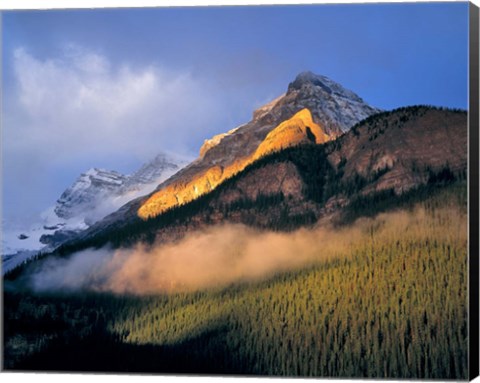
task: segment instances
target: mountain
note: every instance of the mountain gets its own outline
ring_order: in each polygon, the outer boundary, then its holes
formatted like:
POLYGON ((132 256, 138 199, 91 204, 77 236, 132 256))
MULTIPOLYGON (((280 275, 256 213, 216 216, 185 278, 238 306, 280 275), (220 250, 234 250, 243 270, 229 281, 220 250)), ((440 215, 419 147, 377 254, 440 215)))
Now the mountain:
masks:
POLYGON ((135 200, 128 204, 93 227, 92 232, 102 230, 110 226, 121 225, 139 216, 145 219, 157 216, 167 210, 194 200, 200 196, 213 190, 228 178, 239 172, 265 154, 304 142, 322 143, 337 137, 361 120, 380 111, 364 102, 359 96, 324 76, 316 75, 310 72, 303 72, 288 86, 287 92, 266 105, 254 111, 252 121, 205 141, 200 150, 200 156, 192 163, 161 184, 148 197, 135 200))
MULTIPOLYGON (((312 224, 342 224, 362 215, 370 215, 399 203, 427 195, 444 185, 466 178, 467 164, 467 112, 424 106, 414 106, 376 114, 360 122, 339 138, 318 144, 308 139, 289 147, 262 156, 219 184, 209 192, 181 205, 170 208, 159 215, 148 219, 137 217, 137 209, 149 198, 142 198, 125 205, 121 209, 90 228, 74 241, 63 248, 62 254, 93 246, 102 246, 109 243, 115 246, 130 246, 140 241, 165 243, 179 239, 188 233, 216 224, 240 223, 262 229, 289 230, 312 224), (126 218, 120 222, 119 216, 126 218)), ((300 116, 309 116, 305 111, 300 116)))
MULTIPOLYGON (((185 159, 163 154, 159 154, 130 175, 124 175, 115 171, 93 168, 80 175, 69 188, 64 191, 54 206, 46 210, 40 219, 29 227, 13 228, 3 231, 2 246, 2 256, 4 272, 27 259, 39 251, 48 252, 65 242, 73 238, 106 215, 111 213, 129 201, 142 195, 148 194, 160 183, 187 164, 185 159)), ((8 227, 4 222, 3 227, 8 227)))
POLYGON ((80 175, 70 188, 65 190, 57 201, 54 211, 58 217, 68 219, 79 217, 89 226, 110 213, 118 209, 121 205, 138 196, 148 194, 160 183, 169 178, 185 164, 184 160, 170 158, 163 154, 159 154, 131 175, 124 175, 117 172, 94 168, 80 175))
MULTIPOLYGON (((6 351, 11 369, 55 369, 59 365, 81 369, 168 372, 330 375, 445 377, 457 379, 468 366, 466 286, 467 264, 467 174, 468 132, 466 111, 415 105, 370 115, 340 134, 319 119, 311 105, 330 103, 314 99, 266 126, 254 119, 268 118, 281 99, 255 112, 252 122, 206 141, 199 158, 144 197, 136 198, 48 254, 40 255, 5 275, 6 351), (336 360, 347 361, 338 371, 336 360), (309 355, 323 356, 312 361, 309 355)), ((338 97, 339 89, 319 77, 304 73, 288 92, 309 88, 338 97)), ((104 176, 108 185, 113 185, 118 176, 104 176)))
POLYGON ((172 236, 180 237, 185 233, 211 224, 229 222, 277 230, 288 230, 320 221, 339 222, 362 211, 367 214, 378 210, 381 203, 399 199, 410 192, 414 197, 417 190, 451 182, 457 179, 465 179, 467 167, 467 117, 465 112, 439 109, 428 107, 411 107, 378 114, 361 122, 340 138, 322 145, 307 143, 270 154, 249 165, 246 169, 222 184, 205 198, 172 211, 170 215, 184 218, 173 218, 171 226, 161 223, 159 230, 154 227, 169 217, 167 213, 159 217, 157 224, 152 223, 155 239, 168 242, 172 236))
POLYGON ((311 72, 303 72, 297 76, 295 80, 289 84, 287 94, 279 100, 268 114, 278 115, 282 120, 288 115, 288 111, 296 112, 301 109, 306 108, 311 111, 315 122, 323 126, 327 134, 336 136, 347 131, 357 122, 366 118, 371 115, 379 112, 379 109, 369 106, 356 94, 330 79, 325 76, 317 75, 311 72))
POLYGON ((100 200, 114 193, 116 194, 121 190, 127 179, 127 177, 115 171, 109 171, 102 169, 92 168, 78 177, 71 187, 65 190, 57 201, 54 211, 59 218, 69 219, 83 212, 94 211, 100 200))
POLYGON ((150 161, 141 166, 138 170, 131 175, 127 177, 123 190, 139 190, 140 185, 145 185, 153 183, 158 183, 169 178, 173 174, 179 170, 188 163, 185 159, 170 155, 168 156, 162 153, 158 155, 150 161))
POLYGON ((109 243, 113 246, 130 246, 140 241, 151 243, 155 241, 166 242, 177 240, 188 233, 214 224, 239 223, 263 229, 292 230, 307 225, 327 223, 340 224, 363 214, 373 214, 406 198, 416 198, 420 193, 466 177, 467 119, 465 111, 422 106, 403 107, 390 112, 381 112, 366 105, 360 108, 361 99, 330 80, 308 73, 302 73, 289 85, 287 93, 254 112, 252 121, 205 142, 197 159, 160 184, 149 194, 132 200, 79 234, 58 249, 59 254, 66 254, 92 246, 99 247, 109 243), (340 133, 342 122, 324 123, 318 119, 321 113, 331 112, 332 101, 349 103, 346 115, 359 111, 375 113, 356 123, 344 133, 340 133), (316 100, 320 95, 328 100, 316 100))

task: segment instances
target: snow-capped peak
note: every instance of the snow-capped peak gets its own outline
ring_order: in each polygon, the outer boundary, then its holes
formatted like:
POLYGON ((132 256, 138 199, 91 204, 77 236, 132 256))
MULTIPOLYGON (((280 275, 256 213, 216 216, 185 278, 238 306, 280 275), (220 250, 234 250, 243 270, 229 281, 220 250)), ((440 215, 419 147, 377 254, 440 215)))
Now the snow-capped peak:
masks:
POLYGON ((143 184, 148 184, 157 181, 161 178, 165 179, 164 178, 166 174, 173 171, 177 171, 186 164, 185 161, 181 160, 177 158, 173 158, 162 153, 156 156, 155 158, 141 166, 138 170, 129 176, 127 182, 128 185, 143 184))
POLYGON ((87 225, 91 225, 97 220, 119 208, 122 204, 135 197, 151 191, 156 186, 177 171, 187 163, 162 153, 140 167, 137 171, 130 175, 125 175, 118 172, 99 168, 92 168, 81 174, 69 188, 64 191, 56 204, 54 211, 59 218, 69 219, 76 217, 83 217, 87 225))
POLYGON ((108 171, 103 169, 91 168, 86 172, 81 174, 76 180, 73 185, 64 191, 58 200, 55 208, 55 212, 58 217, 68 219, 76 215, 81 211, 94 209, 99 197, 103 197, 107 194, 114 192, 122 186, 128 178, 126 176, 114 171, 108 171))
POLYGON ((57 201, 55 205, 45 211, 38 220, 27 227, 19 228, 15 227, 5 228, 9 225, 3 225, 2 251, 4 272, 14 267, 27 258, 42 250, 50 250, 57 246, 133 199, 149 193, 154 190, 156 186, 171 176, 187 164, 187 159, 159 154, 155 158, 141 166, 137 171, 130 175, 124 175, 118 172, 99 168, 91 168, 81 174, 70 187, 65 190, 57 201))

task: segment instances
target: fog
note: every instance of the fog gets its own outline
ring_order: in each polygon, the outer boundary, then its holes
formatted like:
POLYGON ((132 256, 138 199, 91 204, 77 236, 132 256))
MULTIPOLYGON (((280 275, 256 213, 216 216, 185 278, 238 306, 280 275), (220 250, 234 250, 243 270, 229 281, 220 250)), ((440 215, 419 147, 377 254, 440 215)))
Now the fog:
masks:
POLYGON ((362 236, 359 229, 332 230, 328 229, 301 229, 293 233, 259 232, 242 225, 224 225, 191 234, 177 243, 147 247, 141 244, 130 250, 113 250, 105 248, 100 250, 86 250, 75 254, 68 259, 47 260, 38 272, 30 277, 33 288, 40 291, 85 289, 123 294, 145 294, 190 291, 211 287, 222 286, 237 282, 259 280, 278 272, 298 268, 313 262, 327 260, 344 253, 362 236))
POLYGON ((149 294, 191 291, 213 287, 220 287, 239 282, 257 281, 271 276, 275 273, 298 269, 316 263, 354 254, 356 250, 373 242, 381 241, 387 246, 400 240, 417 242, 430 238, 450 236, 456 240, 466 241, 466 213, 457 208, 443 207, 436 210, 434 216, 421 207, 411 211, 399 211, 380 214, 375 218, 361 218, 351 226, 339 228, 319 227, 308 229, 304 228, 288 233, 260 231, 241 225, 225 224, 192 233, 176 243, 149 246, 139 245, 132 249, 114 250, 106 248, 99 250, 87 250, 77 253, 66 259, 52 259, 45 262, 29 277, 32 287, 38 291, 63 291, 81 289, 126 294, 149 294))

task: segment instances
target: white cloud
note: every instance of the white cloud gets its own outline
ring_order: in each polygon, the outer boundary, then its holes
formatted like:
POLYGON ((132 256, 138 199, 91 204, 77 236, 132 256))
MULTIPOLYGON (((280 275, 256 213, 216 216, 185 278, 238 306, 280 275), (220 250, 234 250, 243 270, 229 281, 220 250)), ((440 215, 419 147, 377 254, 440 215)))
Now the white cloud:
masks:
POLYGON ((218 108, 210 88, 199 79, 189 74, 160 67, 154 63, 141 67, 111 62, 105 55, 74 45, 68 45, 58 56, 42 59, 36 57, 24 48, 15 49, 13 57, 12 87, 4 90, 3 141, 5 210, 20 209, 26 213, 33 208, 46 208, 45 203, 52 204, 64 188, 77 177, 79 172, 93 166, 123 171, 121 164, 146 161, 162 151, 167 151, 190 155, 199 147, 208 130, 218 122, 218 108), (25 185, 34 186, 34 190, 28 189, 25 185), (59 181, 60 174, 64 179, 59 181))
POLYGON ((184 149, 196 124, 208 123, 213 102, 205 93, 201 83, 188 74, 175 73, 153 66, 134 69, 126 65, 115 67, 104 56, 72 45, 66 48, 61 57, 44 60, 39 60, 20 47, 14 54, 15 78, 18 84, 16 113, 22 114, 18 119, 8 118, 5 129, 6 143, 17 150, 35 152, 43 156, 55 151, 55 159, 81 158, 86 155, 96 157, 125 152, 144 158, 150 157, 163 149, 184 149), (20 126, 15 121, 25 121, 20 126))

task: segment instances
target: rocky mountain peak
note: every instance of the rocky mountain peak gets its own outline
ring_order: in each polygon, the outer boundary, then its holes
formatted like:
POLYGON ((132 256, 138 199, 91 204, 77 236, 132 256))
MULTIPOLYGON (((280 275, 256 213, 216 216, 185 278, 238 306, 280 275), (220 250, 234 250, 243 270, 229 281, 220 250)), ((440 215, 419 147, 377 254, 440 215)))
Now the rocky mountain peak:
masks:
POLYGON ((174 159, 161 153, 130 175, 124 175, 118 172, 97 168, 91 168, 79 176, 70 187, 65 190, 57 201, 54 211, 59 218, 70 219, 80 215, 87 220, 90 224, 104 215, 119 207, 117 205, 122 202, 127 195, 133 197, 144 191, 146 195, 155 186, 178 171, 185 163, 178 159, 174 159), (116 203, 109 203, 112 199, 116 203))
POLYGON ((163 153, 159 154, 153 159, 145 164, 130 176, 128 178, 125 184, 127 187, 135 185, 147 184, 160 179, 161 178, 165 179, 165 175, 176 171, 186 164, 185 162, 179 159, 175 159, 163 153))
POLYGON ((302 72, 296 77, 294 81, 289 84, 287 94, 297 91, 303 91, 303 94, 299 93, 301 97, 311 97, 312 93, 325 93, 332 96, 341 97, 353 101, 361 103, 364 102, 358 95, 325 76, 315 74, 309 71, 302 72))
POLYGON ((239 140, 242 148, 249 152, 248 146, 252 146, 253 151, 269 131, 290 118, 300 111, 305 109, 309 110, 315 123, 321 126, 324 133, 334 138, 340 136, 358 122, 382 110, 365 103, 358 95, 325 76, 316 74, 310 71, 300 73, 288 86, 287 92, 255 110, 251 121, 227 132, 216 135, 210 139, 206 139, 200 150, 200 157, 208 159, 215 157, 214 161, 218 162, 217 156, 228 157, 225 149, 220 149, 222 143, 230 146, 228 152, 235 151, 236 141, 239 137, 255 136, 250 138, 248 143, 243 139, 239 140))
POLYGON ((295 89, 299 89, 303 86, 309 84, 311 84, 321 86, 326 79, 328 79, 324 76, 318 75, 310 71, 305 71, 298 74, 294 81, 291 82, 288 87, 288 91, 291 91, 295 89))
POLYGON ((66 219, 72 218, 77 213, 77 209, 81 204, 84 208, 87 204, 90 207, 97 198, 98 193, 104 193, 119 188, 126 180, 127 177, 115 171, 109 171, 104 169, 92 168, 80 175, 70 187, 65 190, 57 201, 54 211, 58 217, 66 219))
POLYGON ((327 134, 333 137, 339 136, 350 129, 356 123, 373 114, 382 111, 367 104, 358 95, 325 76, 319 75, 307 71, 299 74, 289 85, 286 93, 278 98, 256 110, 253 115, 253 121, 263 125, 268 124, 278 124, 285 120, 290 118, 296 113, 306 108, 310 110, 314 121, 322 126, 327 134))

